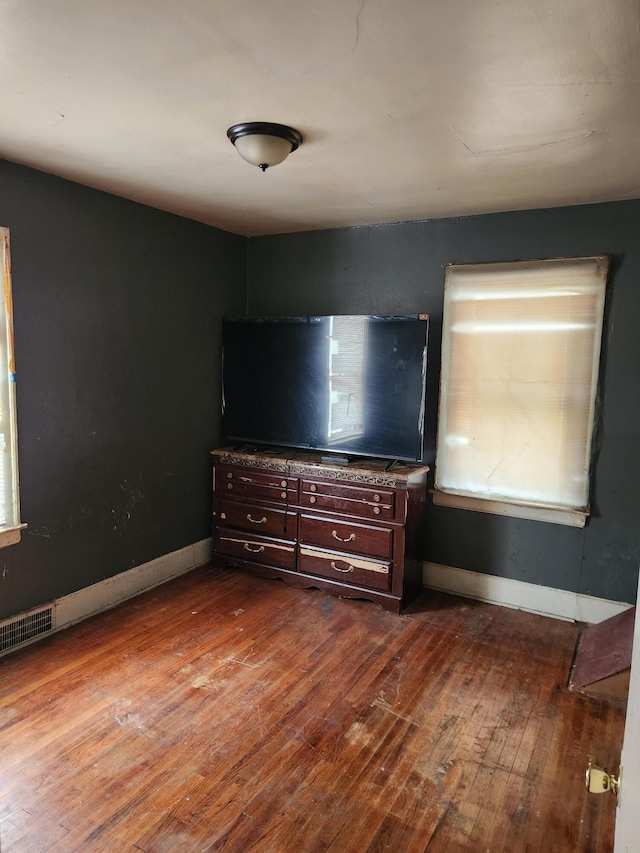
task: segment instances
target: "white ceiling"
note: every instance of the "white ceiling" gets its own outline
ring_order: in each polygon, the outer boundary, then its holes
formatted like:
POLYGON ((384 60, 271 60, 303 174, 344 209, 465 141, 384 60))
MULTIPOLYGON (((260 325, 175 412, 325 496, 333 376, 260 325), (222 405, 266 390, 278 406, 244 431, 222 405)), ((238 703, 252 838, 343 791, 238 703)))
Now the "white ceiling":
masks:
POLYGON ((631 0, 185 0, 0 0, 0 156, 241 234, 253 235, 640 197, 640 3, 631 0), (302 131, 305 143, 282 164, 263 173, 242 160, 225 135, 230 124, 255 120, 285 123, 302 131))

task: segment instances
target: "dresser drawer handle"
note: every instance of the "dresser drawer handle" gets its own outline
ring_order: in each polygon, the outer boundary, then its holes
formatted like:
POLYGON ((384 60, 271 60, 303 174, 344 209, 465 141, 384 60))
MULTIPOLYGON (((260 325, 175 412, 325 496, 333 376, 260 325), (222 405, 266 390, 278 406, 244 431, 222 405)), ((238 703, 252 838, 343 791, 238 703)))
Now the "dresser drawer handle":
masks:
POLYGON ((282 480, 280 483, 280 484, 282 488, 286 488, 287 486, 287 482, 286 480, 282 480))
POLYGON ((345 569, 339 568, 335 561, 331 561, 330 566, 336 571, 343 573, 349 573, 354 571, 354 566, 349 564, 346 565, 349 566, 345 569))
POLYGON ((265 550, 264 546, 260 546, 257 548, 251 548, 249 544, 248 543, 244 543, 244 550, 245 550, 251 553, 260 553, 265 550))
POLYGON ((246 518, 249 522, 256 524, 263 524, 267 522, 267 518, 265 517, 260 518, 262 519, 256 519, 252 518, 251 514, 247 513, 246 518))
POLYGON ((379 494, 374 494, 373 500, 376 502, 380 502, 381 498, 379 494))
POLYGON ((375 506, 373 510, 374 514, 378 515, 381 513, 381 509, 379 506, 375 506))
POLYGON ((355 533, 352 532, 347 538, 341 538, 336 530, 332 530, 332 535, 335 539, 341 542, 345 542, 355 541, 356 537, 355 533))
POLYGON ((310 487, 309 486, 311 492, 313 492, 317 491, 317 487, 315 484, 311 484, 310 487))

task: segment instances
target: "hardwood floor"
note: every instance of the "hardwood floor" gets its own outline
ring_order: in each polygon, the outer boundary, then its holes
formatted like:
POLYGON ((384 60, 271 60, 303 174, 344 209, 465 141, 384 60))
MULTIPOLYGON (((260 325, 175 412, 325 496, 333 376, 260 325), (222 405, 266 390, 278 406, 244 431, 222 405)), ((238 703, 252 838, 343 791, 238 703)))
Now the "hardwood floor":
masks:
POLYGON ((587 795, 583 781, 588 759, 617 771, 625 716, 621 706, 565 689, 579 629, 574 625, 430 592, 399 617, 371 603, 336 599, 316 590, 304 590, 234 572, 204 567, 0 661, 0 850, 4 853, 143 851, 150 853, 185 851, 353 852, 556 851, 612 851, 615 797, 587 795))

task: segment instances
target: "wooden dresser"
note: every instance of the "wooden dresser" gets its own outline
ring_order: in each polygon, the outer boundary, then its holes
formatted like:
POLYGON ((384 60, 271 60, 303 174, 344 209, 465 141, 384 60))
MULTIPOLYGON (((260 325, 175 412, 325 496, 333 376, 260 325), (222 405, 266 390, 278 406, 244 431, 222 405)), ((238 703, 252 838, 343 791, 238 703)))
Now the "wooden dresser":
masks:
POLYGON ((215 565, 240 567, 262 576, 280 578, 296 586, 315 587, 343 597, 370 599, 397 614, 419 594, 422 577, 421 545, 424 540, 424 512, 428 466, 396 463, 389 467, 389 460, 363 459, 343 467, 322 462, 320 454, 299 451, 245 452, 226 448, 213 451, 214 471, 213 557, 215 565))

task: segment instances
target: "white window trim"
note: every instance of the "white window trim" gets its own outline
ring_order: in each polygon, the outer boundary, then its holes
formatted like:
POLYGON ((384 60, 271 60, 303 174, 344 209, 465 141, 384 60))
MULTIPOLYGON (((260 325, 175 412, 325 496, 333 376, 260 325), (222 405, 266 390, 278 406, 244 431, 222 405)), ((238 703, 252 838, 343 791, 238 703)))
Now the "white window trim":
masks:
POLYGON ((0 548, 19 543, 21 540, 21 531, 28 526, 23 523, 15 527, 5 527, 0 530, 0 548))
POLYGON ((547 505, 539 505, 518 503, 488 498, 481 498, 448 491, 431 490, 434 504, 473 511, 478 511, 492 514, 560 524, 575 527, 584 527, 589 513, 588 509, 572 509, 547 505))
POLYGON ((11 262, 9 232, 8 228, 0 227, 0 235, 2 239, 3 273, 2 285, 3 289, 2 295, 5 318, 7 364, 2 366, 8 372, 8 401, 10 425, 8 439, 11 462, 11 523, 0 527, 0 547, 5 547, 20 542, 21 532, 27 525, 20 522, 17 427, 15 388, 14 345, 12 292, 11 279, 11 262))
MULTIPOLYGON (((435 487, 432 491, 434 504, 493 514, 561 524, 583 528, 590 513, 589 506, 570 506, 539 502, 525 497, 512 499, 504 496, 478 493, 442 486, 438 478, 438 452, 437 448, 435 487)), ((466 265, 465 269, 474 272, 480 271, 492 272, 520 266, 524 270, 543 265, 547 266, 586 262, 595 264, 600 277, 604 294, 610 259, 604 255, 595 257, 501 264, 466 265)), ((594 425, 595 403, 598 379, 604 307, 596 321, 596 332, 594 338, 591 395, 588 426, 587 452, 590 457, 594 425)), ((445 300, 442 344, 443 364, 450 346, 450 332, 447 322, 447 309, 445 300)), ((440 410, 438 420, 438 447, 444 439, 442 424, 447 422, 447 415, 440 410)), ((590 458, 585 461, 586 487, 586 498, 588 503, 590 458)), ((445 291, 451 271, 460 270, 464 268, 451 265, 446 268, 445 291)), ((441 408, 443 397, 443 370, 441 377, 441 408)))

